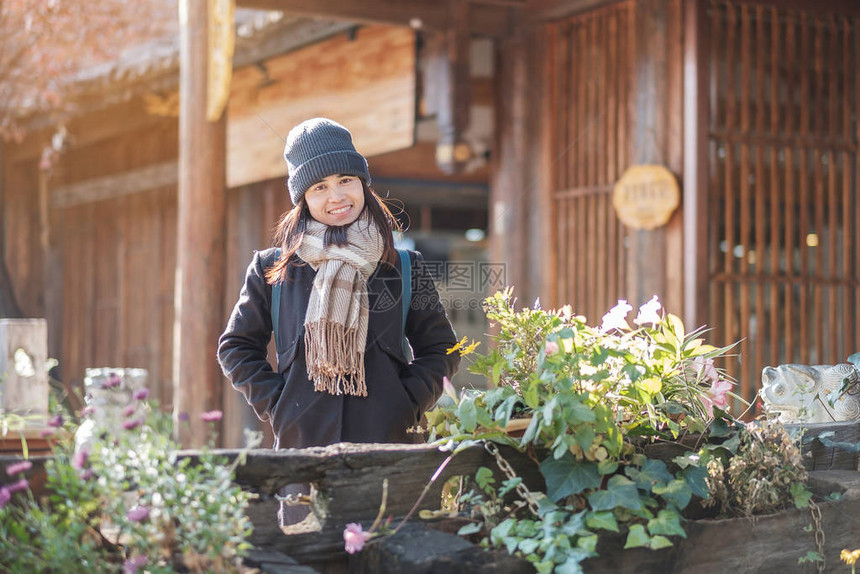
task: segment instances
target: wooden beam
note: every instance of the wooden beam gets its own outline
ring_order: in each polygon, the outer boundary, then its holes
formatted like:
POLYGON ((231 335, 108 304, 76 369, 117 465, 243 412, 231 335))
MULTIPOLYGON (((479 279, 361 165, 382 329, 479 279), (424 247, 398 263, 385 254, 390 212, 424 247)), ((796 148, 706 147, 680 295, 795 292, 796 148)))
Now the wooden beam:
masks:
POLYGON ((380 178, 373 175, 373 188, 384 197, 390 195, 392 199, 402 201, 409 206, 444 207, 479 210, 488 210, 489 195, 488 186, 484 184, 460 183, 445 181, 433 181, 413 179, 402 179, 380 178))
POLYGON ((703 325, 707 318, 708 284, 708 224, 708 128, 709 124, 708 53, 708 24, 706 0, 685 0, 684 5, 683 104, 683 119, 684 159, 683 164, 684 276, 683 315, 685 324, 692 328, 703 325))
POLYGON ((332 22, 328 21, 300 20, 289 26, 278 28, 274 31, 266 34, 265 40, 259 41, 254 37, 252 43, 248 40, 237 39, 237 47, 233 60, 234 70, 279 56, 329 38, 337 34, 344 33, 355 28, 355 24, 347 21, 332 22), (246 47, 245 42, 253 44, 246 47))
MULTIPOLYGON (((237 0, 237 7, 267 10, 277 10, 297 16, 324 18, 366 23, 380 23, 407 26, 416 26, 420 28, 441 31, 448 30, 452 23, 449 18, 447 2, 434 0, 429 2, 414 0, 363 0, 359 2, 352 0, 315 0, 311 2, 304 0, 237 0)), ((509 7, 498 3, 475 3, 470 6, 467 28, 472 34, 493 37, 503 37, 510 32, 509 7)))
POLYGON ((196 0, 180 0, 180 77, 179 174, 177 256, 177 281, 175 289, 175 326, 173 382, 174 386, 174 416, 177 438, 185 445, 204 445, 209 432, 208 424, 201 420, 201 413, 222 408, 222 374, 214 358, 220 333, 223 328, 223 300, 226 216, 226 115, 216 122, 206 122, 208 40, 208 22, 207 3, 196 0), (180 424, 181 414, 187 414, 189 422, 180 424))
MULTIPOLYGON (((76 117, 67 124, 70 146, 81 148, 109 138, 120 136, 129 132, 150 129, 164 129, 171 124, 175 125, 175 119, 154 116, 147 113, 140 97, 103 109, 96 112, 76 117)), ((40 157, 46 145, 50 144, 51 137, 56 132, 56 125, 52 125, 43 130, 33 132, 19 145, 8 148, 7 163, 12 164, 40 157)))
POLYGON ((51 208, 60 209, 93 202, 107 200, 156 189, 161 187, 176 186, 178 179, 178 163, 174 161, 169 161, 113 175, 90 179, 77 183, 59 187, 51 191, 51 208))

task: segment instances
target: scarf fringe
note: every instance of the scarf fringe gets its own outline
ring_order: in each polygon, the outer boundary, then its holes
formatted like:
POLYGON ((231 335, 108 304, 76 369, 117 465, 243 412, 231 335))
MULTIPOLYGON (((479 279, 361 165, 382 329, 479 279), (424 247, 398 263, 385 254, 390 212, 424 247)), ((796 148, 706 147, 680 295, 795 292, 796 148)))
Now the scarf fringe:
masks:
POLYGON ((313 220, 309 222, 297 251, 300 258, 311 265, 317 271, 305 316, 305 350, 308 375, 316 391, 367 397, 364 357, 369 319, 368 300, 366 282, 377 265, 383 252, 384 243, 381 233, 365 209, 360 219, 347 227, 346 245, 325 245, 324 238, 328 226, 313 220))
POLYGON ((304 337, 308 375, 313 382, 315 391, 327 392, 334 395, 347 394, 357 396, 367 396, 364 363, 364 351, 365 341, 358 341, 357 329, 349 329, 338 323, 322 320, 322 321, 306 324, 304 337))

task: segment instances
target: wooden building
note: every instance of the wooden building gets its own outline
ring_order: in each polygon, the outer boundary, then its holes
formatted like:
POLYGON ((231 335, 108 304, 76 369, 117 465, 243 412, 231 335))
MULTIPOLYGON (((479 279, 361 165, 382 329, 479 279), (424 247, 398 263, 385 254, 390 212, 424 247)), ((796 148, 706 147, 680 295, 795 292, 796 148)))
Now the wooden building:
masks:
POLYGON ((546 308, 569 303, 594 324, 620 298, 638 306, 655 294, 691 327, 708 324, 711 340, 723 344, 741 340, 737 358, 726 365, 745 397, 753 401, 762 366, 787 362, 833 363, 859 350, 860 242, 857 231, 860 185, 860 6, 835 0, 447 0, 357 1, 237 0, 240 7, 283 11, 286 20, 237 42, 226 120, 206 122, 198 15, 190 14, 178 53, 131 79, 104 78, 81 95, 82 113, 67 123, 68 143, 51 174, 39 170, 39 158, 53 125, 4 150, 0 186, 2 259, 23 314, 49 318, 50 354, 60 360, 64 379, 77 382, 87 366, 147 367, 153 375, 153 395, 178 409, 225 409, 226 443, 235 444, 249 415, 214 369, 213 333, 223 325, 251 250, 269 245, 268 231, 287 206, 279 140, 294 122, 311 115, 330 115, 352 128, 378 183, 404 199, 415 231, 440 227, 489 229, 489 262, 501 262, 523 305, 539 297, 546 308), (681 187, 681 204, 664 225, 652 230, 627 228, 612 207, 612 188, 629 166, 651 163, 669 168, 681 187))

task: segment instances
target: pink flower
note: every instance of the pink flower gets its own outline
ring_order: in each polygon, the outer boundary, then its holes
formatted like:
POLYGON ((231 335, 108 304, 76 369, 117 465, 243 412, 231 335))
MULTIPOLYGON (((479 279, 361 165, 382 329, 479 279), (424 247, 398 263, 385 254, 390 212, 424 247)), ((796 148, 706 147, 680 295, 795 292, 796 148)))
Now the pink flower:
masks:
POLYGON ((143 567, 147 563, 146 557, 142 555, 139 555, 131 559, 125 561, 123 565, 123 574, 136 574, 139 568, 143 567))
POLYGON ((40 437, 42 438, 46 438, 50 437, 55 434, 55 430, 51 428, 47 428, 49 429, 42 429, 40 432, 40 437))
POLYGON ((362 550, 366 541, 370 538, 372 534, 368 532, 364 532, 361 525, 356 523, 349 523, 344 530, 343 535, 345 543, 345 549, 348 554, 353 554, 362 550))
POLYGON ((137 390, 133 395, 133 398, 137 400, 142 401, 148 398, 149 394, 149 390, 145 388, 137 390))
POLYGON ((457 394, 455 389, 449 378, 445 375, 443 378, 443 392, 450 397, 456 401, 457 397, 457 394))
POLYGON ((123 409, 122 413, 124 417, 128 417, 134 414, 136 410, 136 405, 128 405, 123 409))
POLYGON ((717 380, 712 383, 710 391, 711 400, 713 401, 714 405, 721 408, 725 408, 728 404, 727 394, 733 386, 731 382, 724 380, 717 380))
POLYGON ((697 377, 700 381, 714 381, 719 379, 719 374, 715 366, 713 358, 705 358, 700 355, 693 360, 693 365, 696 367, 697 377))
POLYGON ((79 474, 80 479, 86 481, 94 477, 95 476, 95 472, 91 469, 85 469, 87 470, 82 470, 79 474))
POLYGON ((20 462, 7 466, 6 471, 7 475, 12 476, 12 475, 29 471, 32 467, 32 462, 24 460, 20 462))
POLYGON ((108 389, 118 387, 121 383, 121 379, 116 373, 112 373, 108 376, 107 380, 103 382, 102 387, 108 389))
POLYGON ((10 494, 23 490, 27 489, 29 485, 27 479, 22 478, 16 482, 11 484, 6 487, 10 494))
POLYGON ((6 486, 5 487, 0 488, 0 510, 8 503, 11 498, 11 494, 6 486))
POLYGON ((214 410, 205 412, 200 415, 202 420, 205 422, 215 422, 221 420, 223 415, 222 411, 218 410, 214 410))
POLYGON ((150 513, 149 509, 144 506, 139 506, 133 509, 132 509, 127 512, 126 517, 129 521, 134 522, 140 522, 148 518, 150 513))
POLYGON ((617 305, 612 308, 608 313, 603 316, 602 320, 602 324, 600 328, 601 332, 606 332, 612 329, 627 330, 629 329, 629 325, 626 320, 627 313, 632 310, 632 306, 629 305, 626 300, 618 300, 617 305))
POLYGON ((62 415, 58 413, 58 414, 51 418, 47 423, 49 427, 58 428, 63 426, 64 422, 62 415))
POLYGON ((122 424, 123 428, 127 430, 132 430, 142 425, 142 419, 126 419, 122 424))
POLYGON ((554 341, 548 341, 545 345, 545 354, 548 355, 558 353, 559 349, 558 343, 554 341))
POLYGON ((713 417, 713 407, 717 407, 724 411, 728 405, 728 398, 726 394, 733 386, 731 382, 724 380, 716 379, 713 380, 707 396, 703 398, 703 402, 709 417, 713 417))
POLYGON ((82 412, 83 416, 89 416, 93 415, 96 411, 96 409, 94 406, 90 405, 90 406, 85 407, 82 412))
POLYGON ((85 449, 77 451, 73 454, 72 464, 74 468, 79 470, 83 469, 86 465, 89 457, 89 452, 85 449))
POLYGON ((660 310, 661 306, 656 295, 654 295, 649 301, 640 307, 637 316, 634 320, 634 323, 641 326, 646 323, 650 323, 654 325, 661 322, 662 318, 658 312, 660 310))

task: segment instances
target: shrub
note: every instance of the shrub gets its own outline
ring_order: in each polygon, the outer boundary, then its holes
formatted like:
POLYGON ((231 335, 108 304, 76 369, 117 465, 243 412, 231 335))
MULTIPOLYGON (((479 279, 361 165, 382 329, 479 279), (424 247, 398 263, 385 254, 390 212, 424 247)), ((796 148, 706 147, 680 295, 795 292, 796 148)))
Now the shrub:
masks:
POLYGON ((72 439, 57 440, 52 456, 45 465, 46 480, 44 494, 36 497, 28 485, 29 468, 21 473, 20 492, 9 492, 9 487, 0 490, 0 570, 14 572, 136 572, 167 573, 183 567, 193 572, 235 572, 248 546, 246 540, 252 528, 244 513, 251 495, 233 483, 236 462, 229 463, 206 447, 196 460, 178 457, 179 446, 173 441, 170 420, 146 401, 146 393, 140 393, 128 410, 120 431, 108 433, 105 428, 98 429, 99 441, 76 451, 72 439))

